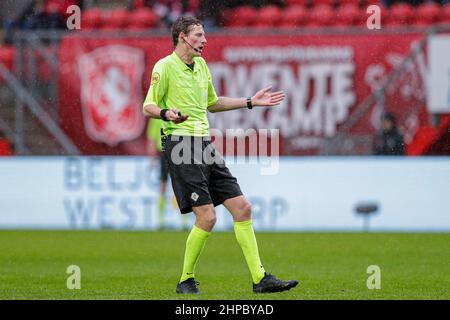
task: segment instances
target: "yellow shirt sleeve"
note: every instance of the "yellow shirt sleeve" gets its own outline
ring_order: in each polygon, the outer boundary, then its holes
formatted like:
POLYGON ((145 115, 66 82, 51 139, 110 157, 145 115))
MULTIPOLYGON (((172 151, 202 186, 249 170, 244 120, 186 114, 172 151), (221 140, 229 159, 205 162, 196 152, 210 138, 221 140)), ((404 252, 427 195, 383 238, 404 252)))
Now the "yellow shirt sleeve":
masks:
POLYGON ((152 72, 150 86, 145 100, 143 106, 150 104, 153 104, 159 107, 164 108, 165 106, 164 99, 167 92, 168 83, 167 79, 167 75, 164 69, 164 62, 160 59, 155 65, 152 72))

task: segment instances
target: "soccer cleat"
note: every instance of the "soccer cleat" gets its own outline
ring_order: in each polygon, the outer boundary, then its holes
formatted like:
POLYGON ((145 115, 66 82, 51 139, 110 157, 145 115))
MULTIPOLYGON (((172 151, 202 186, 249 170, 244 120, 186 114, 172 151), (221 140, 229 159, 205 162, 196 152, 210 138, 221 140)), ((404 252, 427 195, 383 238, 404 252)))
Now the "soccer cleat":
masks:
POLYGON ((194 278, 190 278, 186 280, 177 284, 176 293, 181 294, 199 294, 200 292, 198 288, 197 287, 200 283, 194 280, 194 278))
POLYGON ((276 277, 270 274, 265 273, 265 275, 261 281, 257 284, 253 284, 253 293, 269 293, 280 292, 289 290, 294 287, 297 286, 298 282, 297 280, 288 280, 286 281, 277 279, 276 277))

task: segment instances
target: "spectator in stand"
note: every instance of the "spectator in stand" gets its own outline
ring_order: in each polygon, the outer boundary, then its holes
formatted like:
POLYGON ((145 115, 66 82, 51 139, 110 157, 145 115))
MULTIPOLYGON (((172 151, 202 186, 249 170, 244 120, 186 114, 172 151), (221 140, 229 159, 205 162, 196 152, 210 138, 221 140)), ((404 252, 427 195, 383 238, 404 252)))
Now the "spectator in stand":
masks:
POLYGON ((198 18, 203 21, 203 25, 206 32, 210 28, 219 26, 221 22, 221 14, 224 7, 224 1, 218 0, 201 0, 200 3, 198 13, 198 18))
POLYGON ((73 5, 78 5, 78 1, 74 0, 47 0, 46 7, 46 13, 48 24, 48 28, 51 29, 65 28, 65 21, 68 16, 67 12, 67 8, 73 5))
POLYGON ((404 139, 402 135, 399 131, 397 127, 397 123, 395 115, 390 113, 386 113, 383 117, 382 125, 383 127, 381 132, 375 136, 374 140, 373 149, 373 155, 405 155, 404 139))
POLYGON ((185 15, 196 16, 198 11, 199 0, 159 0, 144 0, 144 5, 153 9, 156 14, 160 17, 160 27, 170 28, 175 20, 180 16, 185 15))
POLYGON ((254 1, 250 1, 253 6, 261 8, 262 7, 270 5, 275 6, 284 7, 285 5, 285 1, 283 0, 252 0, 254 1))
POLYGON ((15 29, 29 30, 42 29, 58 29, 66 27, 65 20, 67 8, 71 5, 78 5, 80 1, 74 0, 33 0, 20 12, 10 19, 5 20, 4 27, 6 32, 5 39, 5 43, 12 43, 12 34, 15 29))
POLYGON ((14 155, 14 147, 12 143, 8 140, 4 133, 0 130, 0 156, 10 156, 14 155))
POLYGON ((19 21, 19 26, 26 30, 29 29, 43 29, 47 28, 47 24, 45 8, 46 5, 45 0, 34 0, 31 4, 27 11, 26 11, 22 21, 19 21))
POLYGON ((204 24, 204 28, 220 26, 222 9, 229 8, 241 5, 246 5, 246 1, 226 0, 158 0, 135 0, 134 3, 135 8, 139 8, 143 6, 150 7, 160 17, 160 27, 170 28, 174 21, 181 16, 191 16, 201 18, 204 24))

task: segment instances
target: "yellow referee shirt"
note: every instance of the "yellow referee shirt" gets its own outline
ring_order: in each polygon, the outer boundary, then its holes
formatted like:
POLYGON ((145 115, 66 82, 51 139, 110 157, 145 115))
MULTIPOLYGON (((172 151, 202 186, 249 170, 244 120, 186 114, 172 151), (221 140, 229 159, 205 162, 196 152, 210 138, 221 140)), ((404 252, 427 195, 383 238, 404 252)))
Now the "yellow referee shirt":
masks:
POLYGON ((174 51, 172 54, 158 61, 153 68, 150 87, 143 105, 153 104, 161 108, 176 108, 183 114, 189 116, 187 120, 177 125, 171 121, 163 122, 163 130, 166 135, 201 136, 209 136, 209 123, 207 117, 207 108, 217 102, 218 98, 214 89, 210 72, 205 61, 202 57, 193 57, 194 65, 193 70, 182 61, 174 51))

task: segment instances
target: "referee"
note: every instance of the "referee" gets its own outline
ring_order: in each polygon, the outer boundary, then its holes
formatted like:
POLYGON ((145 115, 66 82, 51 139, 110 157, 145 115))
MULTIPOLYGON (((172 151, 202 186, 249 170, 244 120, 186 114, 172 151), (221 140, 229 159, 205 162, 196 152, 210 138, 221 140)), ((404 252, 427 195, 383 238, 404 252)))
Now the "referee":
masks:
POLYGON ((195 266, 216 221, 215 206, 223 204, 233 217, 235 236, 243 252, 253 280, 253 292, 258 293, 280 292, 291 289, 299 283, 295 280, 283 281, 266 272, 261 263, 251 218, 251 205, 243 195, 235 177, 233 177, 220 156, 215 150, 210 139, 207 112, 219 112, 261 106, 275 106, 284 100, 283 91, 270 92, 271 86, 259 91, 251 97, 241 98, 217 97, 212 81, 210 72, 205 61, 201 56, 202 51, 207 42, 201 22, 194 17, 179 17, 172 26, 172 38, 175 49, 172 54, 158 61, 153 68, 150 87, 143 106, 144 116, 163 120, 163 151, 168 163, 173 188, 181 213, 185 214, 193 211, 196 219, 186 243, 182 275, 176 289, 176 293, 191 294, 199 293, 198 287, 199 283, 194 279, 195 266), (214 160, 206 159, 205 154, 210 155, 214 160))

